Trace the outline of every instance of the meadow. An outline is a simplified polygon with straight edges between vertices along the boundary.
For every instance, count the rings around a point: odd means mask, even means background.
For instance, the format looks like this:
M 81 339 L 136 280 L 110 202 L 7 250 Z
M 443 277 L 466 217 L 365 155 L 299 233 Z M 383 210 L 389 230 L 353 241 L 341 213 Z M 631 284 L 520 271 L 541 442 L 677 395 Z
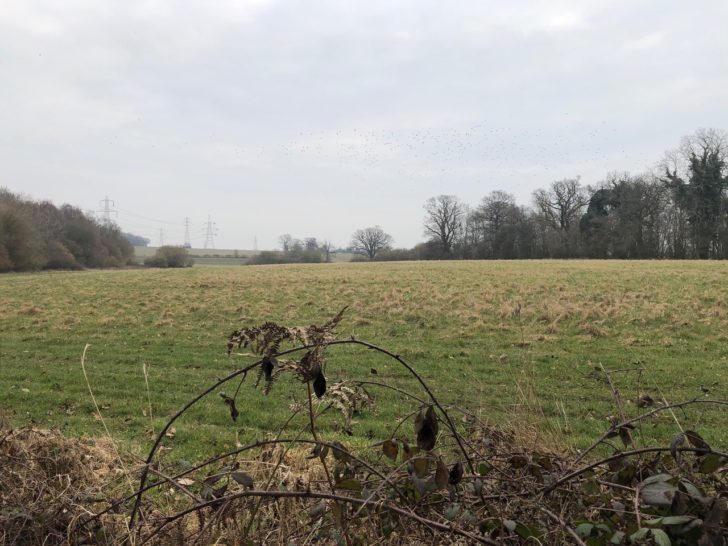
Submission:
M 143 454 L 167 417 L 195 394 L 252 358 L 226 355 L 226 338 L 234 329 L 271 320 L 290 326 L 325 322 L 345 306 L 349 306 L 338 332 L 343 339 L 352 336 L 385 347 L 407 359 L 423 376 L 443 402 L 468 407 L 487 422 L 512 429 L 524 439 L 557 450 L 585 448 L 608 427 L 608 417 L 619 414 L 602 370 L 620 370 L 611 374 L 627 416 L 643 411 L 635 403 L 645 393 L 658 403 L 701 398 L 725 399 L 728 391 L 728 274 L 724 262 L 634 262 L 596 261 L 354 263 L 240 267 L 198 267 L 182 270 L 115 270 L 0 275 L 0 416 L 14 424 L 57 428 L 69 435 L 104 435 L 104 424 L 128 453 Z M 267 397 L 249 376 L 241 390 L 238 421 L 234 424 L 222 399 L 214 393 L 179 422 L 166 444 L 180 458 L 197 458 L 233 446 L 237 440 L 262 438 L 279 428 L 290 414 L 290 407 L 305 400 L 306 388 L 289 378 L 280 379 Z M 402 368 L 370 351 L 344 346 L 329 348 L 327 378 L 379 381 L 421 394 L 419 387 Z M 711 445 L 728 445 L 728 412 L 704 404 L 661 414 L 645 424 L 639 439 L 668 443 L 680 426 L 698 430 Z M 399 419 L 417 408 L 398 394 L 371 385 L 376 407 L 357 416 L 348 442 L 363 446 L 386 438 Z M 322 422 L 323 437 L 342 439 L 340 416 L 330 411 Z M 302 413 L 287 425 L 291 431 L 305 428 L 308 419 Z M 88 385 L 81 368 L 81 356 L 88 343 L 85 363 Z M 97 415 L 88 387 L 93 390 L 102 418 Z

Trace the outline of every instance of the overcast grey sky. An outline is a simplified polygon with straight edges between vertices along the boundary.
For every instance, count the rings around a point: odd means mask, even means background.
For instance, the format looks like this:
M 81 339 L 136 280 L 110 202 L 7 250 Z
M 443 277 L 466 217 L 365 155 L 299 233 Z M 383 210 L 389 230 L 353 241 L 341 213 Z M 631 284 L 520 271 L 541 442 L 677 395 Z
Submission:
M 0 186 L 34 197 L 96 210 L 106 195 L 115 201 L 120 226 L 157 242 L 160 227 L 165 227 L 167 243 L 182 243 L 182 218 L 191 217 L 193 246 L 202 246 L 201 228 L 209 213 L 219 229 L 217 248 L 252 248 L 255 235 L 260 248 L 275 248 L 280 233 L 325 238 L 345 247 L 354 229 L 379 224 L 403 247 L 422 240 L 423 203 L 428 197 L 447 192 L 474 204 L 495 188 L 513 192 L 521 204 L 529 204 L 531 192 L 557 179 L 581 175 L 583 183 L 595 184 L 612 170 L 639 172 L 652 167 L 668 149 L 699 127 L 728 128 L 728 0 L 430 1 L 303 2 L 260 0 L 226 2 L 65 0 L 61 1 L 1 0 L 0 9 Z

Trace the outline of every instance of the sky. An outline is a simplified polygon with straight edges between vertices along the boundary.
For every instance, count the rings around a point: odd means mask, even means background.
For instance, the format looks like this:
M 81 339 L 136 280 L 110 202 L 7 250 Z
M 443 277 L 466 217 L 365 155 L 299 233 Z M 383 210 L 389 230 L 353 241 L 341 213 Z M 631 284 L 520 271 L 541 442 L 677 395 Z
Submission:
M 728 130 L 728 5 L 725 0 L 432 1 L 354 0 L 301 2 L 268 0 L 222 1 L 1 0 L 0 9 L 0 186 L 33 198 L 99 212 L 106 197 L 113 200 L 112 218 L 125 230 L 168 244 L 182 244 L 188 217 L 192 246 L 203 246 L 205 221 L 215 222 L 215 248 L 276 248 L 280 234 L 331 240 L 335 246 L 347 246 L 355 229 L 378 225 L 393 236 L 395 246 L 409 247 L 423 240 L 424 201 L 439 194 L 454 194 L 473 207 L 492 190 L 514 193 L 519 204 L 530 205 L 532 192 L 557 180 L 579 176 L 584 184 L 596 185 L 611 171 L 643 172 L 654 167 L 667 150 L 677 147 L 681 138 L 704 126 Z

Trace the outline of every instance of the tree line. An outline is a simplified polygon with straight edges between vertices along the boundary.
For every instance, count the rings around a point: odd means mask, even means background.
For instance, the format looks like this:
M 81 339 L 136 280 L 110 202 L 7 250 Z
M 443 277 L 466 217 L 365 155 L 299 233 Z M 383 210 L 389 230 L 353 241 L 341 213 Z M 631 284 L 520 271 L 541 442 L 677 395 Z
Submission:
M 69 205 L 58 207 L 47 201 L 39 202 L 29 200 L 0 187 L 0 272 L 48 269 L 79 269 L 87 267 L 116 267 L 129 264 L 134 256 L 133 248 L 116 225 L 101 223 L 83 213 L 80 209 Z
M 658 168 L 645 174 L 611 173 L 597 185 L 583 185 L 579 177 L 554 181 L 546 188 L 533 192 L 531 207 L 518 205 L 513 195 L 503 191 L 492 191 L 473 207 L 465 203 L 456 196 L 443 194 L 426 200 L 423 228 L 427 240 L 410 249 L 392 247 L 392 237 L 379 226 L 356 230 L 347 249 L 369 260 L 483 259 L 590 258 L 603 259 L 728 259 L 728 134 L 714 129 L 704 129 L 684 138 L 678 149 L 668 152 Z M 0 187 L 0 271 L 14 271 L 122 266 L 132 262 L 133 249 L 126 235 L 114 224 L 101 223 L 72 206 L 31 201 Z M 334 249 L 331 243 L 310 237 L 300 240 L 287 234 L 280 237 L 281 251 L 265 251 L 250 259 L 251 263 L 313 263 L 330 261 Z
M 248 260 L 249 265 L 296 263 L 322 263 L 331 261 L 331 256 L 334 251 L 332 243 L 329 240 L 321 241 L 314 237 L 307 237 L 303 239 L 294 238 L 291 234 L 284 234 L 279 237 L 280 250 L 266 251 L 262 251 Z
M 579 177 L 554 181 L 546 188 L 533 192 L 531 207 L 519 206 L 513 195 L 503 191 L 491 191 L 478 205 L 470 206 L 453 195 L 440 195 L 429 199 L 425 204 L 424 235 L 429 239 L 411 249 L 391 249 L 391 238 L 378 227 L 359 230 L 352 237 L 351 248 L 371 259 L 523 259 L 546 258 L 687 259 L 728 259 L 728 134 L 714 129 L 704 129 L 684 138 L 678 150 L 668 152 L 656 171 L 644 174 L 612 173 L 595 186 L 584 186 Z M 367 243 L 362 245 L 362 233 Z

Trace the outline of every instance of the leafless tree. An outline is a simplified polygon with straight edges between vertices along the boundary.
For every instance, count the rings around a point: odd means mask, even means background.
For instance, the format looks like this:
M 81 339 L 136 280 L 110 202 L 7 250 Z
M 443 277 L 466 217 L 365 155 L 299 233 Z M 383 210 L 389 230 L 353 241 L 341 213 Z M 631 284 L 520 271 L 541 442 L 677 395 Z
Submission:
M 478 223 L 483 232 L 481 236 L 493 235 L 502 229 L 507 222 L 509 217 L 516 206 L 515 197 L 507 192 L 497 190 L 492 192 L 482 200 L 481 204 L 470 215 L 474 222 Z
M 584 190 L 580 183 L 580 177 L 553 182 L 549 190 L 540 189 L 534 192 L 533 197 L 537 209 L 546 219 L 554 229 L 568 231 L 578 220 L 584 207 L 588 204 L 588 199 Z
M 314 251 L 319 250 L 319 244 L 316 238 L 314 237 L 308 237 L 304 239 L 304 246 L 307 251 Z
M 679 152 L 688 161 L 693 156 L 700 156 L 704 154 L 713 154 L 719 158 L 723 165 L 724 172 L 728 165 L 728 133 L 722 130 L 701 128 L 697 130 L 695 134 L 683 137 Z
M 427 200 L 424 206 L 426 213 L 424 224 L 424 233 L 440 246 L 444 255 L 449 255 L 455 243 L 463 230 L 463 225 L 467 211 L 466 205 L 453 195 L 441 195 Z
M 554 257 L 572 257 L 578 245 L 578 223 L 582 213 L 589 201 L 585 190 L 580 183 L 580 177 L 553 182 L 548 190 L 539 189 L 533 193 L 534 203 L 543 223 L 547 226 L 547 237 L 549 241 L 550 254 Z
M 293 245 L 293 237 L 289 234 L 284 234 L 279 237 L 279 241 L 282 251 L 286 253 L 290 251 Z
M 357 230 L 352 236 L 351 246 L 354 251 L 365 255 L 370 259 L 374 259 L 379 252 L 390 247 L 393 238 L 388 234 L 384 232 L 380 225 L 363 229 Z
M 466 243 L 471 245 L 468 256 L 474 258 L 492 258 L 499 259 L 529 256 L 532 248 L 534 235 L 530 220 L 530 215 L 528 211 L 517 206 L 515 196 L 503 191 L 491 191 L 467 217 L 467 228 Z
M 328 240 L 324 240 L 319 246 L 319 247 L 324 254 L 325 262 L 331 262 L 331 255 L 333 247 L 332 242 Z

